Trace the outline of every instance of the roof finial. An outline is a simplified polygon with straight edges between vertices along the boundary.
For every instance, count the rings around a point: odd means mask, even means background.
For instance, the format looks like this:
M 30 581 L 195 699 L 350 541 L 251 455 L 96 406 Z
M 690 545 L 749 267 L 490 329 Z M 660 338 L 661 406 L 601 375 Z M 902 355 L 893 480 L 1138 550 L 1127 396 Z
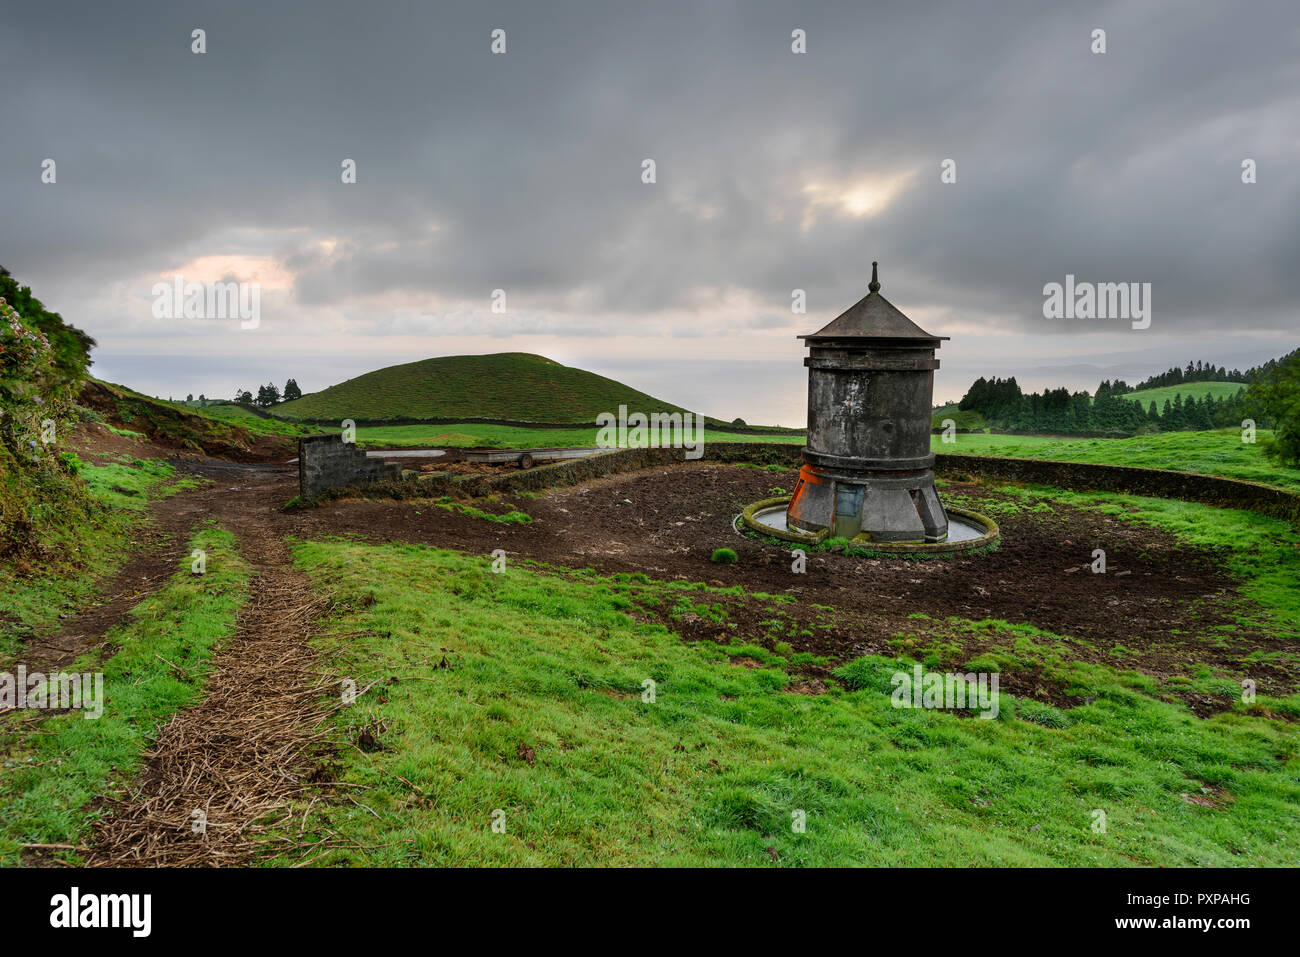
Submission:
M 877 293 L 882 286 L 878 280 L 878 274 L 877 272 L 878 262 L 873 261 L 872 266 L 872 278 L 868 288 L 871 293 Z

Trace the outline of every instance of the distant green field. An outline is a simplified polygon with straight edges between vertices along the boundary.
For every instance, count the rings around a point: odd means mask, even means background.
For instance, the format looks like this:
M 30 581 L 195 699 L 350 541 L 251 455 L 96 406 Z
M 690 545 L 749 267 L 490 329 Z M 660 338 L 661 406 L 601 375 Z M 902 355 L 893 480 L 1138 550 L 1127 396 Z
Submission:
M 1194 397 L 1200 402 L 1209 394 L 1217 401 L 1233 395 L 1246 387 L 1242 383 L 1222 382 L 1193 382 L 1172 386 L 1143 390 L 1122 395 L 1123 399 L 1139 402 L 1145 407 L 1152 401 L 1156 402 L 1158 411 L 1162 411 L 1165 400 L 1171 401 L 1180 393 L 1184 400 Z
M 621 404 L 643 413 L 686 410 L 605 377 L 583 370 L 564 366 L 542 356 L 519 353 L 432 358 L 377 370 L 276 407 L 275 415 L 291 418 L 353 419 L 470 417 L 546 422 L 593 422 L 601 412 L 616 412 Z
M 932 444 L 933 451 L 940 452 L 991 455 L 1167 469 L 1228 477 L 1300 491 L 1300 469 L 1283 467 L 1264 456 L 1261 445 L 1242 443 L 1240 430 L 1223 429 L 1211 431 L 1166 433 L 1119 439 L 1062 439 L 1028 436 L 985 434 L 958 434 L 953 444 L 944 445 L 936 437 Z M 1272 436 L 1270 431 L 1261 430 L 1257 437 L 1260 443 Z

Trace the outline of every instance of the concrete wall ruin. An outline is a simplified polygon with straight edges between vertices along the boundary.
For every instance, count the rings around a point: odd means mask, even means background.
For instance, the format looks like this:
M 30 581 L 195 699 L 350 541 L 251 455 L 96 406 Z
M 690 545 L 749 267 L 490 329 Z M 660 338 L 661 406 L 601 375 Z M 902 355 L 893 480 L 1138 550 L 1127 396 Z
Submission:
M 314 499 L 328 489 L 365 485 L 400 475 L 401 465 L 369 457 L 353 444 L 344 443 L 340 434 L 325 434 L 305 437 L 299 440 L 299 468 L 300 494 L 305 499 Z

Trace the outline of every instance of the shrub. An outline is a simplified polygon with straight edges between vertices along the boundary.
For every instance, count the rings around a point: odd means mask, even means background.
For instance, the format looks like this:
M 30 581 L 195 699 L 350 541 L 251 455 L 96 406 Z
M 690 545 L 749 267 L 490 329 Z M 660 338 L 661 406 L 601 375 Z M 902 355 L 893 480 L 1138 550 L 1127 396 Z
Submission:
M 1073 721 L 1067 713 L 1050 705 L 1031 699 L 1023 699 L 1018 702 L 1017 715 L 1020 719 L 1050 728 L 1059 729 L 1068 727 Z
M 869 655 L 854 660 L 833 671 L 832 675 L 839 680 L 851 691 L 873 690 L 890 695 L 894 689 L 893 676 L 901 671 L 910 673 L 912 665 L 909 660 L 897 660 L 875 655 Z
M 88 503 L 75 474 L 75 466 L 56 455 L 57 443 L 72 422 L 73 400 L 81 386 L 93 340 L 64 323 L 56 314 L 46 312 L 26 287 L 21 287 L 0 267 L 0 553 L 11 549 L 16 553 L 39 551 L 52 525 L 78 521 Z
M 1250 389 L 1249 398 L 1259 403 L 1276 422 L 1274 438 L 1262 444 L 1264 451 L 1284 465 L 1300 466 L 1300 351 L 1289 355 Z
M 738 556 L 736 552 L 729 548 L 719 548 L 714 551 L 711 556 L 711 562 L 721 564 L 735 564 L 738 560 Z

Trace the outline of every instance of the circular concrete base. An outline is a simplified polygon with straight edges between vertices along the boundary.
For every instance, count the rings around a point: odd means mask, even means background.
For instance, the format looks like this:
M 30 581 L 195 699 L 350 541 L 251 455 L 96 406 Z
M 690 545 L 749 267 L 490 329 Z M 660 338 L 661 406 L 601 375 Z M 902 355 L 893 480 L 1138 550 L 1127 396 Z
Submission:
M 959 508 L 946 508 L 949 521 L 949 536 L 947 540 L 933 543 L 917 542 L 875 542 L 866 534 L 859 535 L 848 543 L 853 548 L 888 554 L 946 554 L 982 549 L 998 541 L 1000 532 L 995 522 L 981 514 Z M 828 539 L 828 532 L 808 533 L 787 527 L 785 520 L 785 510 L 790 500 L 788 496 L 762 500 L 746 507 L 739 517 L 744 528 L 756 534 L 793 543 L 817 545 Z

